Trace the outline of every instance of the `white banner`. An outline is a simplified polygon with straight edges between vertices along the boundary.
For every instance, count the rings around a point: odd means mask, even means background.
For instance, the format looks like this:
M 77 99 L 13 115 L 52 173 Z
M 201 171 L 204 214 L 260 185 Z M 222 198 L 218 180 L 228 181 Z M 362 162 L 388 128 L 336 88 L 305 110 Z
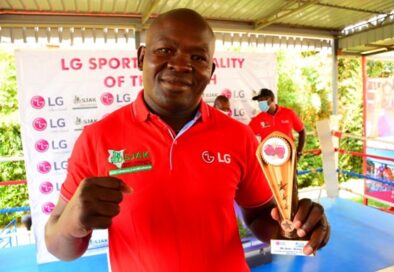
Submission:
M 59 197 L 59 191 L 66 174 L 67 161 L 75 141 L 84 126 L 102 118 L 107 114 L 135 99 L 142 86 L 142 75 L 137 66 L 137 52 L 133 50 L 129 51 L 100 51 L 47 49 L 49 50 L 21 50 L 16 52 L 17 74 L 23 144 L 33 225 L 37 247 L 37 262 L 42 263 L 57 260 L 46 249 L 44 239 L 44 226 Z M 208 103 L 212 104 L 217 95 L 222 94 L 230 98 L 233 117 L 245 123 L 256 113 L 257 104 L 250 99 L 261 87 L 269 88 L 276 92 L 276 60 L 275 54 L 215 53 L 216 71 L 203 96 Z M 94 232 L 87 255 L 105 251 L 107 244 L 107 231 Z
M 216 69 L 210 84 L 207 87 L 203 95 L 204 100 L 212 105 L 217 95 L 226 95 L 230 100 L 232 112 L 232 117 L 248 125 L 251 118 L 256 114 L 258 109 L 257 102 L 251 100 L 254 95 L 256 95 L 261 88 L 269 88 L 276 94 L 276 55 L 271 53 L 269 54 L 217 52 L 215 56 Z

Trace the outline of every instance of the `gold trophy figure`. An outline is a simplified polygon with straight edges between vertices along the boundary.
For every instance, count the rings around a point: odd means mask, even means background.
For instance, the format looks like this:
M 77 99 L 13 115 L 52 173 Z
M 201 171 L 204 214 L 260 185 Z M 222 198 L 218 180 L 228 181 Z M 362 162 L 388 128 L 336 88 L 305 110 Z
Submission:
M 296 155 L 294 142 L 286 135 L 280 132 L 273 132 L 260 143 L 257 149 L 256 154 L 262 169 L 266 177 L 276 202 L 281 218 L 281 235 L 286 238 L 291 239 L 297 239 L 296 231 L 294 228 L 292 223 L 298 203 L 297 182 L 295 182 L 295 171 Z

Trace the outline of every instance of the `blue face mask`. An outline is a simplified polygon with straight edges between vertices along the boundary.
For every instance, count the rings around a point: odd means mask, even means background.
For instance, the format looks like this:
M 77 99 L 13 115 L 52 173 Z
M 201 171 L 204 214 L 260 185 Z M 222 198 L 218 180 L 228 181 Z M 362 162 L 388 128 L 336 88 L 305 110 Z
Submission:
M 263 112 L 267 112 L 269 110 L 269 106 L 267 100 L 262 100 L 264 101 L 259 101 L 258 105 L 260 110 Z

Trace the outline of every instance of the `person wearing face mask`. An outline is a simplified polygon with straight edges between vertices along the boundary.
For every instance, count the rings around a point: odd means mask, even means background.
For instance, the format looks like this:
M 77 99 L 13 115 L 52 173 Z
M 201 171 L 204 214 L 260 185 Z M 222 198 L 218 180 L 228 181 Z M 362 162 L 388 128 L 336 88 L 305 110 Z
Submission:
M 258 101 L 258 105 L 261 112 L 252 119 L 249 124 L 256 136 L 262 140 L 266 138 L 270 134 L 276 130 L 285 134 L 289 137 L 294 140 L 293 133 L 292 133 L 294 129 L 298 134 L 297 155 L 297 160 L 302 154 L 305 141 L 305 132 L 303 123 L 293 110 L 279 105 L 275 103 L 275 97 L 273 92 L 268 89 L 264 88 L 260 90 L 259 94 L 253 97 L 252 100 Z
M 215 108 L 221 112 L 226 115 L 231 116 L 231 110 L 230 103 L 229 99 L 225 96 L 224 95 L 220 95 L 216 97 L 214 103 L 214 108 Z

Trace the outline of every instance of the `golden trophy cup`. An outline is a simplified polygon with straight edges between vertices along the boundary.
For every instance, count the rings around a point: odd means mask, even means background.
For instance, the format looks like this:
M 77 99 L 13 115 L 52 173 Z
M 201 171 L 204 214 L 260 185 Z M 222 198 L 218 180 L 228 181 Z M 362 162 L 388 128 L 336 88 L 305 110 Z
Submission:
M 297 183 L 295 179 L 296 149 L 293 140 L 286 135 L 280 132 L 273 132 L 260 143 L 257 149 L 256 154 L 261 167 L 265 175 L 277 204 L 277 205 L 281 219 L 281 234 L 284 238 L 291 239 L 297 239 L 296 231 L 293 226 L 292 222 L 298 205 Z

